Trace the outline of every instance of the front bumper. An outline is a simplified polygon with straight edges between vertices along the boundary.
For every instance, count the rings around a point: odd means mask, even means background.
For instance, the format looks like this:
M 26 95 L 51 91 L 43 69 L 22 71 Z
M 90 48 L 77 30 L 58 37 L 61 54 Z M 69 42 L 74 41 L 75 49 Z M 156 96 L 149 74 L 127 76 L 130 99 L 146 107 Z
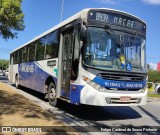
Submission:
M 137 91 L 133 92 L 127 91 L 114 91 L 113 89 L 113 92 L 102 92 L 98 91 L 89 85 L 87 85 L 81 90 L 80 103 L 83 104 L 97 106 L 134 106 L 145 105 L 147 102 L 147 90 L 143 93 L 141 93 Z M 124 101 L 120 100 L 121 98 L 122 97 L 128 97 L 132 98 L 128 101 Z

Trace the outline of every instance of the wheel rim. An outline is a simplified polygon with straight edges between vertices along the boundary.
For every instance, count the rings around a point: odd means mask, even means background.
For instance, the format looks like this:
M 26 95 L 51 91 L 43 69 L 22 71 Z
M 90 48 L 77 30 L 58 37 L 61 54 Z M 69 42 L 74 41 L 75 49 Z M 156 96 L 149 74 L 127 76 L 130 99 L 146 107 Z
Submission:
M 55 89 L 53 87 L 50 91 L 49 95 L 49 99 L 53 101 L 56 99 Z

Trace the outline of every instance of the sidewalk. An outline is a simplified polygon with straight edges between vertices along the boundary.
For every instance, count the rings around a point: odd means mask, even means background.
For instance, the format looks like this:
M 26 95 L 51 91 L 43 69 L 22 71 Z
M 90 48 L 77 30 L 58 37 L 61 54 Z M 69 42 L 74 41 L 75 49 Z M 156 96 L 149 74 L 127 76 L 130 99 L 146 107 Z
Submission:
M 44 110 L 40 107 L 33 103 L 23 96 L 17 93 L 16 91 L 5 84 L 0 82 L 0 126 L 67 126 L 67 124 L 59 120 L 53 116 L 49 113 Z M 64 130 L 66 129 L 61 129 L 62 134 L 68 134 L 77 135 L 80 134 L 73 129 L 73 128 L 70 130 L 74 131 L 73 130 L 76 132 L 68 132 Z M 46 134 L 48 134 L 43 132 L 44 133 L 37 133 L 37 135 Z M 27 134 L 25 133 L 19 133 L 22 134 Z M 32 133 L 30 134 L 34 134 L 36 133 Z M 59 134 L 61 133 L 56 133 Z

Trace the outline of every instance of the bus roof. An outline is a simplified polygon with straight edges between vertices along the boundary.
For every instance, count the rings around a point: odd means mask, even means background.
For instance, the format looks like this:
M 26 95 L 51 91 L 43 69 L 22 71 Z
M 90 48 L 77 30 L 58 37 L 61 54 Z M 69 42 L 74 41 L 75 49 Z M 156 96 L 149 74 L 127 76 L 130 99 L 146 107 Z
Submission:
M 31 43 L 42 37 L 55 30 L 64 26 L 80 17 L 85 21 L 85 18 L 87 18 L 87 13 L 91 10 L 100 10 L 113 11 L 118 13 L 122 13 L 126 15 L 128 15 L 137 19 L 146 24 L 145 22 L 136 16 L 128 13 L 126 12 L 125 12 L 118 10 L 107 8 L 86 8 L 88 9 L 84 9 L 79 12 L 76 14 L 67 19 L 55 26 L 45 32 L 34 38 L 28 42 L 19 47 L 9 53 L 12 53 L 18 50 Z

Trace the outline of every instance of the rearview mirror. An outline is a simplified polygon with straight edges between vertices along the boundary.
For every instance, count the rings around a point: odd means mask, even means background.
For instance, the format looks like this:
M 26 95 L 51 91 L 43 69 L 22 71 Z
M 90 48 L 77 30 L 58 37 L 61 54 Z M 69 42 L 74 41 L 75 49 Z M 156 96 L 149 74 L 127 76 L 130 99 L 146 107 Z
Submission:
M 86 25 L 85 27 L 82 23 L 81 25 L 80 32 L 80 40 L 84 42 L 86 41 L 87 31 Z
M 80 40 L 84 42 L 86 41 L 87 29 L 85 25 L 84 26 L 82 18 L 78 18 L 77 21 L 78 31 L 80 34 Z

